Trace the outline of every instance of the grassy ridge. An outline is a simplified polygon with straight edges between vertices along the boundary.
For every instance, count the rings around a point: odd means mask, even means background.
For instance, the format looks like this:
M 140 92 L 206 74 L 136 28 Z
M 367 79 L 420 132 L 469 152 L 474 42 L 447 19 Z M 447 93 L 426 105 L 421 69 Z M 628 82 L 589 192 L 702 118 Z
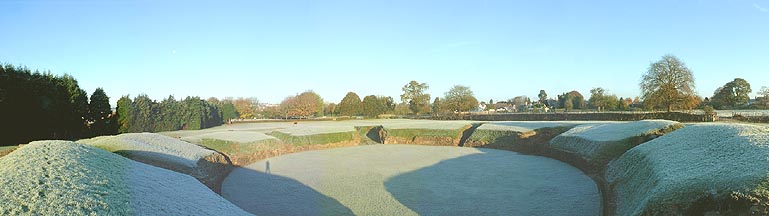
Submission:
M 228 155 L 247 154 L 257 151 L 269 150 L 278 148 L 282 141 L 274 139 L 269 139 L 261 140 L 256 142 L 244 143 L 240 143 L 232 141 L 223 140 L 208 138 L 204 138 L 198 143 L 201 145 L 208 148 L 224 153 Z
M 0 215 L 180 215 L 249 215 L 240 209 L 217 195 L 190 176 L 127 159 L 95 147 L 68 141 L 47 141 L 33 142 L 0 159 Z
M 458 146 L 462 132 L 465 128 L 459 130 L 453 129 L 428 129 L 424 128 L 400 129 L 391 129 L 385 128 L 385 144 L 406 144 L 429 145 L 452 146 Z M 470 128 L 470 125 L 466 126 Z
M 454 139 L 458 138 L 461 131 L 457 130 L 437 129 L 387 129 L 387 137 L 402 137 L 406 138 L 419 137 L 445 137 L 454 138 Z
M 603 167 L 610 161 L 618 157 L 630 149 L 638 145 L 675 130 L 683 127 L 683 124 L 674 121 L 658 120 L 645 120 L 643 121 L 615 123 L 587 124 L 578 126 L 550 140 L 549 144 L 551 148 L 558 150 L 576 154 L 583 158 L 596 167 Z
M 83 145 L 64 141 L 38 141 L 29 144 L 0 160 L 0 214 L 5 215 L 35 214 L 50 215 L 56 215 L 77 214 L 81 215 L 98 214 L 109 214 L 128 215 L 133 214 L 130 204 L 129 190 L 124 178 L 127 170 L 127 160 L 106 151 Z
M 274 131 L 268 134 L 281 140 L 285 143 L 291 144 L 295 146 L 316 145 L 345 142 L 355 140 L 357 131 L 344 132 L 328 133 L 305 135 L 301 135 L 297 136 L 277 131 Z
M 532 135 L 536 133 L 533 131 L 528 132 L 524 132 L 505 130 L 477 130 L 469 137 L 465 146 L 480 146 L 498 144 L 513 144 L 522 137 Z
M 764 126 L 733 124 L 701 124 L 688 126 L 633 148 L 609 164 L 606 174 L 606 179 L 614 187 L 616 203 L 616 215 L 700 215 L 718 212 L 723 215 L 769 215 L 769 137 L 769 128 Z

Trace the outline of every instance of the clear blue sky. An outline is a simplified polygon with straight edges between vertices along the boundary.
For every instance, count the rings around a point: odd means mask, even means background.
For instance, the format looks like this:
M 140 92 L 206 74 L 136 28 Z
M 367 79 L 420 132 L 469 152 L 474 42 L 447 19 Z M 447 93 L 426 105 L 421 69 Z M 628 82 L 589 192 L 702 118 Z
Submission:
M 592 87 L 602 87 L 621 97 L 638 96 L 638 82 L 650 63 L 667 54 L 677 55 L 693 70 L 699 95 L 710 97 L 715 89 L 736 77 L 744 78 L 751 83 L 755 94 L 761 86 L 769 86 L 769 0 L 629 1 L 511 1 L 451 0 L 357 1 L 68 1 L 0 0 L 0 61 L 54 72 L 73 74 L 89 94 L 97 87 L 103 87 L 114 103 L 120 95 L 145 93 L 157 100 L 170 95 L 180 98 L 190 95 L 224 97 L 256 97 L 265 102 L 279 103 L 284 97 L 312 89 L 330 102 L 338 102 L 350 90 L 362 96 L 373 94 L 392 96 L 397 100 L 403 86 L 411 80 L 429 83 L 432 96 L 441 96 L 454 84 L 469 85 L 481 101 L 513 98 L 518 95 L 536 96 L 541 88 L 551 96 L 575 89 L 587 95 Z

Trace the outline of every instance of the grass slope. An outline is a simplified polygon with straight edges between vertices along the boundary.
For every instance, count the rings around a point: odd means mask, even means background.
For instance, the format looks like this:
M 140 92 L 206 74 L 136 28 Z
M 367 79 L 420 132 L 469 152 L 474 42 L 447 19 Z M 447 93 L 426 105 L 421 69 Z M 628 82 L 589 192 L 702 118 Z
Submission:
M 274 131 L 268 134 L 281 140 L 285 143 L 291 144 L 295 146 L 320 145 L 334 143 L 349 142 L 357 139 L 357 133 L 354 129 L 351 131 L 338 132 L 320 133 L 310 134 L 298 133 L 302 135 L 288 133 L 279 131 Z
M 733 124 L 694 124 L 678 130 L 633 148 L 609 164 L 606 174 L 606 179 L 614 188 L 616 204 L 616 215 L 700 215 L 717 212 L 724 215 L 766 215 L 769 204 L 769 139 L 769 128 L 764 126 Z
M 215 132 L 182 137 L 181 136 L 181 140 L 193 143 L 200 143 L 204 139 L 214 139 L 233 142 L 240 143 L 252 143 L 270 139 L 275 140 L 276 138 L 265 134 L 260 132 L 246 131 L 218 131 L 220 132 Z
M 10 153 L 15 150 L 19 146 L 0 146 L 0 157 L 4 156 Z
M 100 149 L 77 143 L 66 141 L 35 141 L 0 159 L 0 214 L 5 215 L 181 215 L 244 215 L 248 214 L 215 194 L 192 177 L 130 160 Z
M 387 122 L 382 125 L 384 129 L 385 133 L 384 143 L 389 144 L 410 144 L 429 145 L 454 146 L 458 145 L 464 131 L 472 127 L 473 121 L 423 121 L 417 121 Z
M 189 168 L 195 168 L 200 160 L 210 155 L 215 154 L 215 152 L 194 145 L 180 140 L 158 134 L 150 133 L 131 133 L 127 134 L 122 134 L 114 136 L 104 136 L 81 140 L 77 142 L 94 146 L 108 151 L 126 155 L 130 158 L 141 158 L 144 160 Z
M 122 155 L 133 160 L 190 175 L 198 179 L 207 186 L 215 191 L 219 191 L 219 185 L 224 176 L 231 168 L 229 163 L 224 156 L 214 151 L 203 148 L 199 146 L 163 135 L 151 133 L 131 133 L 112 136 L 105 136 L 77 141 L 80 143 L 86 144 Z
M 525 140 L 532 138 L 537 140 L 527 140 L 531 144 L 549 141 L 553 136 L 548 136 L 538 139 L 537 135 L 541 134 L 547 130 L 547 132 L 554 131 L 556 135 L 577 124 L 570 122 L 489 122 L 478 127 L 468 139 L 464 146 L 473 147 L 485 147 L 510 150 L 519 150 L 516 145 L 524 145 Z
M 563 133 L 552 139 L 549 143 L 551 148 L 571 153 L 575 153 L 595 166 L 604 167 L 609 161 L 618 157 L 628 150 L 635 146 L 684 126 L 676 121 L 660 120 L 642 120 L 644 121 L 599 123 L 594 123 L 579 125 Z

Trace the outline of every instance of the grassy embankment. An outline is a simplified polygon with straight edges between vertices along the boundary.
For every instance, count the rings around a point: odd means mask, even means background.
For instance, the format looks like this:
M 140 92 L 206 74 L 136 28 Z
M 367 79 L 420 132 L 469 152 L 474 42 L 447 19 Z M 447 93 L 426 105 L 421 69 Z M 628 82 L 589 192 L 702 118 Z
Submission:
M 577 155 L 588 163 L 592 167 L 602 170 L 610 161 L 615 159 L 630 149 L 638 145 L 683 127 L 683 124 L 674 121 L 662 120 L 643 120 L 641 121 L 604 123 L 596 124 L 587 124 L 579 125 L 553 138 L 549 143 L 550 148 L 568 153 Z
M 133 160 L 190 175 L 196 178 L 214 191 L 219 192 L 221 182 L 231 168 L 230 163 L 225 156 L 213 151 L 176 139 L 158 134 L 150 133 L 131 133 L 112 136 L 104 136 L 80 140 L 78 142 L 116 153 Z
M 250 215 L 210 190 L 190 176 L 137 162 L 95 147 L 67 141 L 35 141 L 20 148 L 7 156 L 0 158 L 0 214 L 5 215 L 151 215 L 155 214 L 170 215 Z
M 769 215 L 769 138 L 769 130 L 766 126 L 735 124 L 697 124 L 683 128 L 633 148 L 608 165 L 605 178 L 614 189 L 616 205 L 615 215 Z
M 471 129 L 476 122 L 468 121 L 415 121 L 413 122 L 406 122 L 386 123 L 382 125 L 384 130 L 384 135 L 383 139 L 385 144 L 411 144 L 424 145 L 447 146 L 460 146 L 462 137 L 466 130 Z

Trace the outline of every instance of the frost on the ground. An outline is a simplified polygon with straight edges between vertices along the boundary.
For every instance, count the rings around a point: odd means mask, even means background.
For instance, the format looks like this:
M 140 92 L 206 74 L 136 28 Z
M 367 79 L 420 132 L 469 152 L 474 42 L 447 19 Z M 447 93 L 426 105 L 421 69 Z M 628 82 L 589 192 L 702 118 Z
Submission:
M 348 125 L 336 125 L 332 124 L 324 125 L 312 125 L 298 124 L 294 126 L 276 130 L 278 132 L 286 134 L 293 136 L 304 136 L 320 134 L 340 133 L 349 132 L 355 132 L 354 126 Z
M 387 129 L 423 129 L 446 130 L 459 130 L 465 127 L 467 127 L 476 122 L 474 121 L 446 121 L 424 120 L 416 120 L 412 121 L 405 121 L 383 122 L 382 126 Z
M 264 160 L 234 170 L 223 183 L 222 195 L 245 210 L 260 215 L 596 215 L 600 213 L 600 197 L 596 183 L 577 169 L 559 161 L 547 158 L 491 149 L 403 145 L 367 145 L 319 151 L 311 151 L 285 155 Z
M 190 176 L 136 162 L 94 147 L 67 141 L 36 141 L 22 147 L 10 154 L 0 159 L 0 215 L 249 215 L 217 195 Z
M 603 165 L 616 158 L 634 146 L 667 132 L 684 126 L 676 121 L 662 120 L 641 120 L 643 121 L 591 123 L 579 125 L 552 139 L 548 144 L 553 148 L 577 154 L 588 161 L 597 165 Z
M 484 124 L 477 128 L 477 130 L 505 131 L 525 133 L 533 131 L 537 129 L 543 128 L 562 127 L 567 127 L 576 125 L 582 123 L 578 122 L 574 122 L 560 121 L 556 122 L 550 121 L 503 121 L 501 122 L 489 122 Z
M 248 131 L 219 131 L 210 133 L 195 135 L 191 136 L 181 137 L 182 140 L 189 142 L 196 143 L 200 143 L 204 139 L 212 139 L 228 141 L 238 143 L 252 143 L 261 141 L 266 140 L 277 140 L 277 138 L 270 136 L 260 132 Z
M 760 202 L 759 206 L 766 206 L 769 181 L 769 128 L 764 126 L 735 124 L 693 124 L 633 148 L 609 164 L 606 174 L 606 179 L 610 185 L 614 185 L 614 190 L 616 205 L 616 215 L 667 215 L 700 214 L 710 211 L 721 211 L 723 215 L 736 214 L 750 214 L 752 203 L 739 209 L 738 205 L 726 205 L 737 202 L 732 198 L 739 197 L 743 202 L 752 200 Z M 738 209 L 725 209 L 731 206 Z
M 215 152 L 190 143 L 159 134 L 149 133 L 131 133 L 127 134 L 122 134 L 114 136 L 105 136 L 82 140 L 77 142 L 90 145 L 110 151 L 125 155 L 130 158 L 139 160 L 143 162 L 155 162 L 177 167 L 178 166 L 192 169 L 197 167 L 198 161 L 208 156 L 215 154 Z

